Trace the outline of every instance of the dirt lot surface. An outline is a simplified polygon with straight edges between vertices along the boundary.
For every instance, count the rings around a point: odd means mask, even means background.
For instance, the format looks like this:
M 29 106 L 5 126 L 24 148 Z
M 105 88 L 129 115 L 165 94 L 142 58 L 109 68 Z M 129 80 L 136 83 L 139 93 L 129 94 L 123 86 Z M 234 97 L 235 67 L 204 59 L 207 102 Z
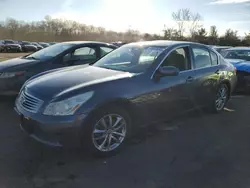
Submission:
M 250 97 L 238 95 L 233 97 L 227 108 L 223 113 L 216 115 L 199 112 L 192 113 L 175 121 L 167 123 L 156 130 L 152 129 L 145 130 L 135 138 L 130 141 L 122 152 L 113 157 L 105 159 L 97 159 L 89 157 L 85 157 L 74 151 L 50 148 L 42 145 L 27 137 L 18 127 L 18 119 L 13 110 L 13 100 L 2 99 L 0 107 L 1 114 L 0 119 L 0 187 L 3 188 L 53 188 L 76 188 L 80 187 L 93 188 L 132 188 L 136 187 L 151 188 L 248 188 L 250 184 L 250 117 L 249 113 L 250 103 Z
M 29 54 L 27 53 L 0 53 L 0 62 L 8 59 L 19 57 Z

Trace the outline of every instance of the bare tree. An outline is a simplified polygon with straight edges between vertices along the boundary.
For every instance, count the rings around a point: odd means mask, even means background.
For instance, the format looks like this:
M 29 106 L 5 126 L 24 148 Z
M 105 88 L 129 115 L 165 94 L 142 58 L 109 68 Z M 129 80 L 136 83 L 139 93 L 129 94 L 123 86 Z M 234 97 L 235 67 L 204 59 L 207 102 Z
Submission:
M 238 33 L 239 32 L 235 30 L 235 31 L 231 29 L 227 29 L 225 33 L 225 38 L 237 38 Z
M 220 44 L 223 45 L 237 46 L 238 45 L 241 43 L 240 39 L 238 37 L 238 31 L 230 29 L 227 29 L 224 36 L 220 37 Z
M 179 40 L 180 39 L 178 30 L 171 28 L 166 28 L 163 30 L 164 34 L 164 39 L 171 40 Z
M 130 27 L 126 32 L 118 32 L 106 30 L 105 28 L 88 25 L 76 22 L 76 21 L 60 19 L 54 19 L 47 15 L 43 20 L 39 21 L 29 22 L 20 21 L 13 19 L 7 19 L 4 21 L 0 21 L 0 39 L 12 39 L 16 40 L 39 41 L 46 41 L 44 42 L 54 41 L 59 42 L 73 40 L 88 40 L 109 42 L 116 41 L 121 41 L 128 42 L 144 40 L 159 40 L 163 39 L 172 40 L 189 40 L 201 42 L 206 44 L 238 46 L 239 45 L 250 45 L 250 34 L 246 35 L 244 40 L 239 40 L 237 31 L 235 31 L 230 29 L 226 31 L 225 35 L 219 38 L 216 26 L 211 26 L 208 37 L 205 28 L 201 28 L 201 17 L 197 14 L 192 13 L 189 9 L 182 9 L 177 12 L 173 13 L 173 17 L 177 24 L 177 28 L 164 28 L 164 35 L 150 34 L 149 33 L 143 34 L 136 30 Z M 184 37 L 185 33 L 193 34 L 193 38 Z
M 14 39 L 15 39 L 15 35 L 19 27 L 19 25 L 18 21 L 14 20 L 16 19 L 8 18 L 6 21 L 6 27 L 9 31 L 10 37 Z
M 193 33 L 193 35 L 192 39 L 197 42 L 203 43 L 207 43 L 207 33 L 205 28 L 201 28 L 199 29 Z
M 250 33 L 245 33 L 245 35 L 244 40 L 243 40 L 245 44 L 249 46 L 250 44 Z
M 218 38 L 218 34 L 217 27 L 213 25 L 213 26 L 210 27 L 210 33 L 209 34 L 211 37 Z
M 178 31 L 180 37 L 183 37 L 186 27 L 185 29 L 185 22 L 190 21 L 190 10 L 188 9 L 180 9 L 176 12 L 173 12 L 172 15 L 173 20 L 175 21 L 177 25 Z
M 213 45 L 217 44 L 219 42 L 219 38 L 218 34 L 217 27 L 213 25 L 213 26 L 210 27 L 210 29 L 208 39 L 208 44 Z
M 189 30 L 191 37 L 192 37 L 195 32 L 202 28 L 203 25 L 201 23 L 202 18 L 200 14 L 198 13 L 191 13 L 191 19 L 189 25 Z
M 198 13 L 193 13 L 188 9 L 180 9 L 176 12 L 173 12 L 172 15 L 173 20 L 176 22 L 178 31 L 180 37 L 183 37 L 186 31 L 188 30 L 190 35 L 192 36 L 192 34 L 200 28 L 202 27 L 201 21 L 202 19 L 201 15 Z

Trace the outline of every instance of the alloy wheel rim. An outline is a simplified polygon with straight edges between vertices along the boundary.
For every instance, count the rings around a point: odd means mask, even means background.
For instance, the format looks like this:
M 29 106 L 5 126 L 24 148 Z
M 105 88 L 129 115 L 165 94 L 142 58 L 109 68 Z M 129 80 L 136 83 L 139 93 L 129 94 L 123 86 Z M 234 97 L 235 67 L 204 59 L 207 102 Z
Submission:
M 127 131 L 127 127 L 125 119 L 121 116 L 117 114 L 108 114 L 101 118 L 95 125 L 92 133 L 92 137 L 93 143 L 96 149 L 103 152 L 108 152 L 114 150 L 121 145 L 125 138 Z
M 219 111 L 224 107 L 227 100 L 227 89 L 224 87 L 220 87 L 220 89 L 218 91 L 215 103 L 217 111 Z

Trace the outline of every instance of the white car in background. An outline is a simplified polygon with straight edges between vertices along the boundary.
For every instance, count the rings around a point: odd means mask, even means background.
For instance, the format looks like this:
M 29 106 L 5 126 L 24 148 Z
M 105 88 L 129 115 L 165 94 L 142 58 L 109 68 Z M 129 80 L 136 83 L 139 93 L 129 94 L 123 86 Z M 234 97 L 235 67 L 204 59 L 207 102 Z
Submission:
M 215 49 L 218 53 L 222 54 L 224 50 L 231 48 L 233 47 L 229 46 L 222 46 L 208 45 L 212 48 Z

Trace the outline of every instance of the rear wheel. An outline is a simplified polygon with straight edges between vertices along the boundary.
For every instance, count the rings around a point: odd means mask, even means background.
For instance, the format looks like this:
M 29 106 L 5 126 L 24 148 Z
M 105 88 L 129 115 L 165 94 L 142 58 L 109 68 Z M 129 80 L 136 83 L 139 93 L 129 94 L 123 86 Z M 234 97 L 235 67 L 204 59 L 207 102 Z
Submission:
M 87 128 L 83 130 L 83 144 L 87 150 L 96 155 L 101 156 L 107 156 L 112 155 L 118 152 L 122 148 L 130 133 L 131 120 L 128 114 L 123 108 L 115 107 L 110 107 L 106 109 L 101 109 L 96 112 L 89 120 L 86 124 Z
M 213 101 L 212 108 L 211 107 L 212 112 L 218 113 L 222 111 L 224 108 L 229 98 L 229 90 L 227 85 L 225 84 L 220 84 L 220 85 L 217 90 L 215 97 Z

